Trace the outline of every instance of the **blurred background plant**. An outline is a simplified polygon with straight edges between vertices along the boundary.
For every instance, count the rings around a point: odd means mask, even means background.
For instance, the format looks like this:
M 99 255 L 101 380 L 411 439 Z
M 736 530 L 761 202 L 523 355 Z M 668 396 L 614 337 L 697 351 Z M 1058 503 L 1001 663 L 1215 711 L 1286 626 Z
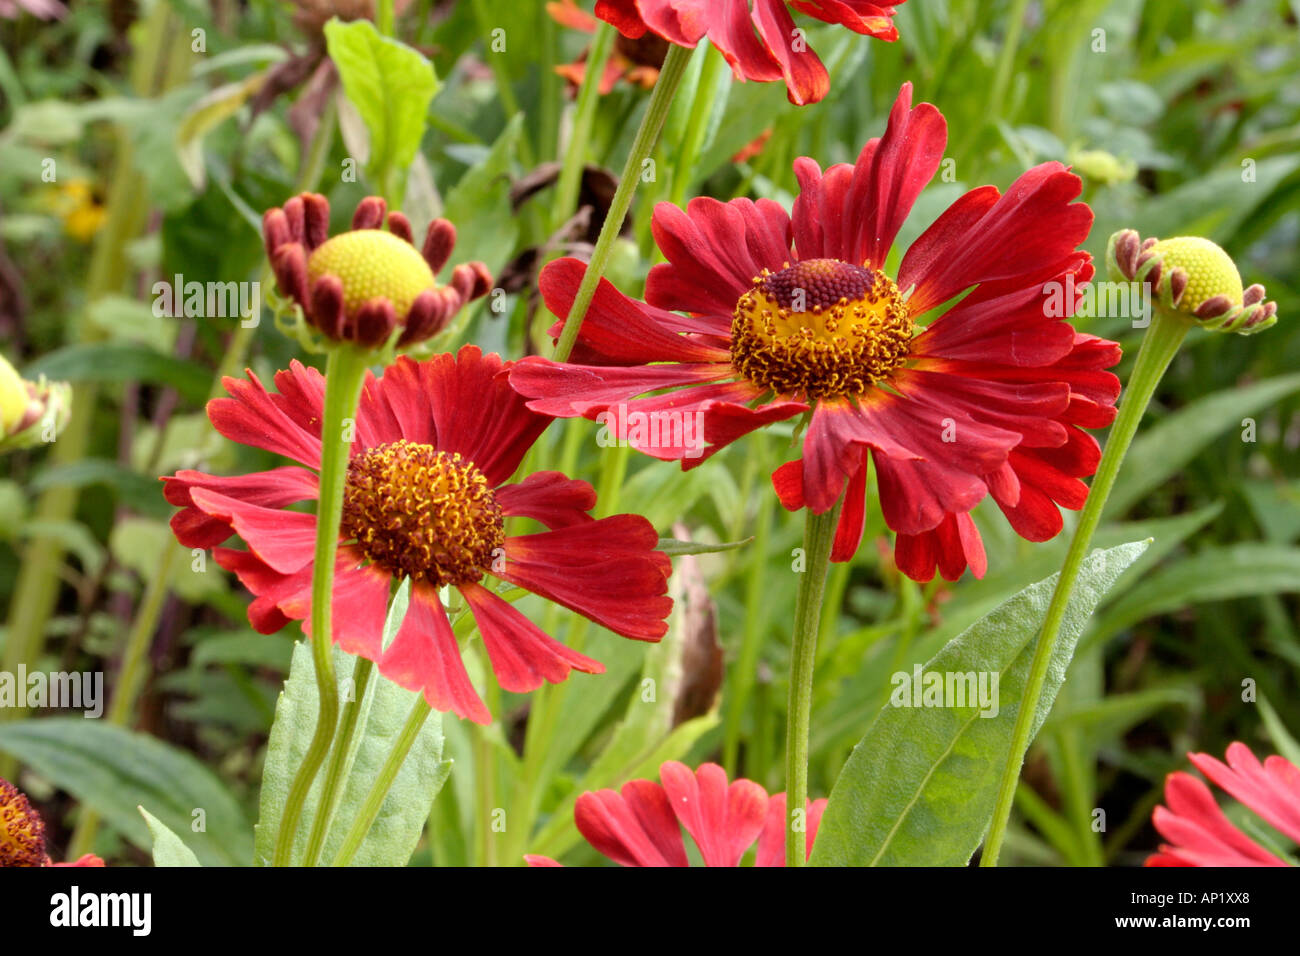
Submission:
M 0 348 L 24 376 L 73 383 L 73 416 L 57 442 L 5 455 L 0 483 L 0 588 L 8 608 L 0 670 L 105 670 L 112 706 L 105 722 L 0 709 L 0 770 L 42 807 L 53 846 L 143 863 L 152 840 L 137 803 L 176 830 L 204 807 L 207 828 L 190 843 L 202 862 L 247 862 L 268 730 L 298 630 L 261 637 L 247 627 L 244 592 L 201 554 L 174 554 L 157 476 L 185 466 L 242 472 L 275 462 L 213 436 L 202 407 L 221 377 L 249 366 L 265 377 L 298 353 L 267 317 L 247 328 L 238 317 L 158 314 L 154 282 L 260 282 L 268 300 L 259 214 L 300 189 L 319 190 L 344 211 L 369 192 L 396 192 L 418 231 L 437 214 L 460 225 L 459 258 L 485 260 L 498 287 L 435 342 L 440 351 L 471 341 L 512 358 L 548 347 L 534 278 L 546 260 L 590 251 L 647 98 L 641 79 L 658 53 L 573 26 L 573 4 L 420 1 L 392 4 L 396 36 L 431 59 L 439 81 L 403 182 L 371 182 L 367 108 L 343 95 L 322 25 L 375 15 L 371 2 L 111 1 L 0 9 Z M 1278 302 L 1279 325 L 1247 341 L 1194 332 L 1166 378 L 1110 503 L 1099 546 L 1153 536 L 1155 542 L 1109 594 L 1082 639 L 1063 693 L 1030 754 L 1002 863 L 1134 864 L 1157 846 L 1149 815 L 1188 749 L 1220 753 L 1232 739 L 1297 760 L 1300 690 L 1300 414 L 1300 252 L 1300 3 L 1284 0 L 1158 3 L 1139 0 L 914 0 L 898 8 L 896 45 L 803 21 L 832 74 L 832 93 L 814 107 L 788 108 L 782 84 L 735 84 L 714 50 L 695 53 L 608 275 L 625 293 L 638 294 L 653 253 L 648 213 L 654 202 L 696 195 L 794 198 L 793 158 L 852 162 L 906 79 L 946 114 L 950 133 L 947 160 L 899 236 L 902 249 L 960 193 L 1050 159 L 1074 164 L 1098 218 L 1088 248 L 1099 260 L 1112 231 L 1212 237 Z M 767 476 L 790 452 L 777 427 L 691 472 L 596 445 L 596 425 L 576 420 L 551 427 L 536 453 L 598 486 L 601 512 L 645 512 L 665 537 L 746 545 L 676 561 L 677 612 L 670 638 L 647 651 L 556 609 L 520 602 L 565 643 L 582 642 L 609 670 L 492 707 L 506 716 L 482 741 L 450 718 L 443 727 L 456 767 L 438 800 L 415 863 L 519 863 L 524 851 L 595 863 L 571 822 L 576 794 L 653 773 L 663 759 L 712 760 L 779 791 L 789 618 L 801 521 L 779 509 Z M 992 607 L 1058 568 L 1065 542 L 1031 546 L 977 510 L 990 561 L 986 579 L 916 585 L 892 569 L 883 521 L 869 501 L 867 547 L 832 571 L 813 718 L 810 795 L 823 796 L 891 689 L 890 674 L 910 670 Z M 1130 356 L 1141 334 L 1126 318 L 1080 318 L 1080 330 L 1121 340 Z M 606 93 L 578 87 L 583 69 L 613 57 Z M 502 806 L 512 826 L 494 835 L 490 816 Z

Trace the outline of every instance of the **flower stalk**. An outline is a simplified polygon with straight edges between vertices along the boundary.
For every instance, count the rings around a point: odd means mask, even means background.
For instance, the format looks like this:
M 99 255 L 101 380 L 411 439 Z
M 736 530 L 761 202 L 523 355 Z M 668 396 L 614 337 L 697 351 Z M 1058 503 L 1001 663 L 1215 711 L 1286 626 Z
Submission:
M 594 248 L 591 258 L 561 332 L 553 357 L 557 362 L 567 361 L 576 343 L 580 327 L 593 298 L 599 281 L 607 268 L 614 244 L 621 230 L 643 171 L 642 167 L 653 151 L 672 104 L 673 97 L 694 51 L 671 44 L 627 159 L 620 181 Z
M 787 809 L 786 832 L 786 865 L 792 867 L 804 866 L 806 856 L 806 836 L 807 774 L 810 718 L 818 639 L 822 614 L 822 603 L 832 548 L 843 502 L 843 498 L 822 515 L 808 509 L 805 517 L 804 554 L 806 564 L 796 597 L 794 637 L 792 642 L 787 717 L 786 778 Z
M 316 542 L 312 578 L 311 643 L 320 707 L 316 729 L 300 768 L 293 781 L 283 812 L 273 857 L 273 866 L 288 866 L 299 820 L 310 789 L 329 753 L 339 716 L 339 702 L 332 648 L 332 599 L 337 546 L 354 420 L 367 366 L 368 354 L 343 343 L 330 352 L 326 369 L 326 383 L 321 430 L 322 444 Z

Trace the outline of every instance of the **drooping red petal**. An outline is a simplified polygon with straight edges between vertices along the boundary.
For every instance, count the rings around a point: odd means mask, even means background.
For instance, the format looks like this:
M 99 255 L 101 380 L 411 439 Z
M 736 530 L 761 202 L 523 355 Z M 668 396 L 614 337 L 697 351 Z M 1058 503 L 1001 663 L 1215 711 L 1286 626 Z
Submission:
M 218 565 L 236 575 L 245 588 L 255 596 L 248 609 L 248 617 L 255 630 L 264 634 L 276 633 L 293 618 L 281 609 L 280 602 L 291 603 L 304 594 L 309 598 L 311 585 L 312 568 L 310 564 L 289 575 L 276 571 L 250 551 L 216 547 L 213 554 Z
M 734 77 L 739 81 L 749 80 L 765 82 L 781 79 L 783 75 L 781 66 L 767 46 L 755 33 L 749 10 L 749 0 L 712 0 L 709 11 L 709 39 L 724 57 L 732 69 Z
M 1212 781 L 1292 840 L 1300 844 L 1300 770 L 1281 757 L 1272 757 L 1268 767 L 1262 764 L 1245 744 L 1235 741 L 1226 750 L 1227 765 L 1208 754 L 1198 753 L 1189 754 L 1192 763 Z
M 224 521 L 194 506 L 190 493 L 193 488 L 202 488 L 255 505 L 275 509 L 296 502 L 314 499 L 318 492 L 318 480 L 314 473 L 293 466 L 287 466 L 267 471 L 234 476 L 217 476 L 185 469 L 164 479 L 164 496 L 169 503 L 183 508 L 171 518 L 171 526 L 179 542 L 185 547 L 207 549 L 224 542 L 234 530 Z
M 892 21 L 895 12 L 892 5 L 881 5 L 861 0 L 791 0 L 791 6 L 800 11 L 825 22 L 843 25 L 859 33 L 891 42 L 898 40 L 898 32 Z M 906 0 L 896 0 L 897 4 Z
M 534 472 L 521 482 L 502 486 L 495 491 L 496 500 L 505 516 L 517 515 L 536 519 L 551 529 L 586 523 L 593 520 L 589 513 L 596 505 L 595 491 L 587 482 L 571 479 L 557 471 Z
M 664 553 L 656 550 L 659 536 L 647 520 L 637 515 L 618 515 L 533 535 L 507 537 L 504 567 L 492 571 L 497 577 L 557 602 L 624 636 L 641 640 L 657 641 L 667 632 L 666 618 L 671 611 L 673 601 L 667 595 L 667 581 L 672 565 Z
M 491 716 L 471 682 L 461 659 L 460 650 L 436 590 L 426 585 L 412 586 L 406 617 L 388 649 L 380 656 L 379 669 L 381 674 L 408 689 L 422 692 L 430 707 L 441 712 L 452 712 L 463 718 L 485 725 L 491 723 Z
M 597 0 L 595 7 L 595 16 L 615 26 L 622 34 L 630 39 L 637 39 L 645 34 L 647 27 L 638 10 L 636 0 Z
M 758 844 L 754 865 L 758 867 L 785 867 L 786 816 L 787 794 L 778 792 L 769 798 L 765 822 Z M 828 801 L 824 798 L 808 802 L 804 825 L 806 837 L 806 858 L 811 856 L 817 832 Z
M 203 488 L 192 487 L 189 495 L 197 509 L 231 527 L 260 559 L 280 573 L 292 574 L 312 561 L 316 534 L 316 517 L 311 514 L 266 508 Z
M 741 779 L 728 784 L 726 773 L 721 766 L 711 763 L 702 764 L 695 773 L 679 762 L 669 760 L 660 767 L 660 775 L 670 806 L 683 826 L 696 842 L 707 867 L 735 867 L 762 830 L 767 811 L 768 797 L 763 788 L 752 781 Z
M 982 578 L 987 570 L 987 560 L 980 533 L 968 513 L 946 514 L 940 524 L 933 529 L 916 535 L 898 534 L 895 545 L 895 562 L 901 572 L 917 582 L 927 582 L 933 579 L 936 569 L 946 581 L 957 581 L 969 566 L 975 578 Z
M 516 693 L 524 693 L 534 690 L 544 682 L 559 683 L 566 679 L 571 669 L 594 674 L 603 673 L 604 667 L 598 662 L 566 647 L 547 635 L 515 608 L 498 596 L 477 584 L 464 584 L 458 588 L 470 606 L 497 680 L 503 689 Z
M 767 48 L 778 63 L 786 82 L 789 101 L 797 106 L 820 102 L 829 93 L 830 77 L 822 61 L 808 45 L 805 32 L 797 29 L 783 0 L 753 0 L 752 19 Z
M 625 784 L 621 793 L 611 790 L 589 791 L 579 796 L 575 808 L 575 823 L 579 831 L 596 850 L 619 864 L 631 867 L 685 867 L 689 864 L 680 830 L 663 788 L 649 781 L 637 780 Z
M 705 35 L 709 24 L 708 5 L 717 0 L 637 0 L 636 5 L 645 24 L 653 31 L 671 42 L 681 46 L 692 47 Z
M 1227 819 L 1208 787 L 1196 777 L 1184 772 L 1176 772 L 1167 776 L 1165 794 L 1167 807 L 1157 807 L 1153 815 L 1153 823 L 1162 836 L 1174 843 L 1172 849 L 1181 861 L 1196 861 L 1195 865 L 1280 866 L 1283 862 L 1253 841 Z

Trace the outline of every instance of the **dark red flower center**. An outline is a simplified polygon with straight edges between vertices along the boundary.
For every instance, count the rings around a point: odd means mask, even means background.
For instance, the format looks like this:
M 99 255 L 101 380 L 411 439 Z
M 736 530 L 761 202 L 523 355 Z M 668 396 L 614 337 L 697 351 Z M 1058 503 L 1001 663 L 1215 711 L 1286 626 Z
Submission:
M 0 867 L 41 867 L 46 861 L 44 827 L 43 822 L 24 794 L 7 781 L 0 779 Z
M 895 283 L 883 273 L 833 259 L 809 259 L 773 273 L 765 269 L 738 302 L 733 316 L 731 353 L 734 367 L 754 384 L 779 394 L 801 393 L 811 400 L 861 394 L 884 379 L 907 359 L 914 325 Z
M 397 577 L 405 576 L 440 587 L 477 582 L 499 554 L 505 538 L 502 512 L 489 482 L 479 469 L 456 453 L 448 454 L 430 446 L 403 440 L 365 450 L 350 461 L 344 496 L 342 527 L 344 537 L 354 539 L 371 562 Z

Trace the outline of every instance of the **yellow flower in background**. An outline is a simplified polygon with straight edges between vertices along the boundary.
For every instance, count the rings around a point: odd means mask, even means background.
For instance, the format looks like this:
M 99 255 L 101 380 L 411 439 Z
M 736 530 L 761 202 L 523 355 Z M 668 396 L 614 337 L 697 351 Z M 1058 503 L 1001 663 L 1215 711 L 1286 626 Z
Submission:
M 49 208 L 62 220 L 65 232 L 78 241 L 89 242 L 102 226 L 106 215 L 105 207 L 96 197 L 89 180 L 78 177 L 57 185 L 56 191 L 48 200 Z

